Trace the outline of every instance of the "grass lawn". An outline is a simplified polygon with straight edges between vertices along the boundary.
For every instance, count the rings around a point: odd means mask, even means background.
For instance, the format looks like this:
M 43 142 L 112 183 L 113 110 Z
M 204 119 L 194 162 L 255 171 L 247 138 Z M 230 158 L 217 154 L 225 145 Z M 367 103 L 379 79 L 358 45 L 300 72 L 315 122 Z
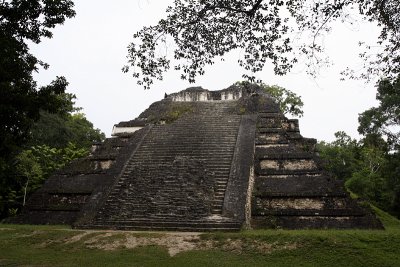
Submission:
M 156 233 L 119 231 L 84 231 L 74 230 L 64 226 L 41 226 L 0 224 L 0 266 L 187 266 L 191 267 L 200 266 L 356 266 L 364 267 L 369 266 L 400 266 L 400 222 L 384 212 L 377 211 L 385 225 L 386 230 L 382 231 L 352 230 L 271 230 L 243 231 L 235 233 L 174 233 L 160 232 Z

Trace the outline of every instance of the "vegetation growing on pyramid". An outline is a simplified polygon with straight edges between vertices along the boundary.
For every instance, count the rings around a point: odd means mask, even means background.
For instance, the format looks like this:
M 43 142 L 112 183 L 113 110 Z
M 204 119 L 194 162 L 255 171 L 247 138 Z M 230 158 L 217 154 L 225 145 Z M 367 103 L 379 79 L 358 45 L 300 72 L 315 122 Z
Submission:
M 283 114 L 288 115 L 295 117 L 301 117 L 304 115 L 303 108 L 304 104 L 300 96 L 292 91 L 280 86 L 276 85 L 268 85 L 264 83 L 255 84 L 253 85 L 258 86 L 264 90 L 268 94 L 278 103 Z M 250 86 L 248 85 L 252 84 L 246 81 L 242 81 L 240 82 L 236 82 L 234 85 L 241 87 Z

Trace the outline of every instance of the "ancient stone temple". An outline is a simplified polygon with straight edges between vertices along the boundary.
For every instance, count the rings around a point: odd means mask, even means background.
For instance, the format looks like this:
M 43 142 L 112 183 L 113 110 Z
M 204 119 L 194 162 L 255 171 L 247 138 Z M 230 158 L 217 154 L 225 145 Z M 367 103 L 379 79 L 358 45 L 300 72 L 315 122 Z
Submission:
M 323 165 L 315 151 L 316 140 L 300 136 L 298 121 L 286 118 L 280 111 L 277 104 L 257 86 L 243 86 L 234 86 L 218 91 L 210 91 L 200 88 L 191 88 L 168 96 L 164 99 L 154 103 L 137 118 L 114 126 L 113 137 L 100 144 L 95 144 L 89 157 L 74 162 L 48 179 L 42 188 L 32 195 L 23 213 L 16 220 L 20 222 L 39 224 L 70 224 L 79 228 L 190 230 L 234 230 L 244 228 L 382 228 L 381 224 L 370 211 L 349 197 L 341 182 L 335 180 L 323 170 Z

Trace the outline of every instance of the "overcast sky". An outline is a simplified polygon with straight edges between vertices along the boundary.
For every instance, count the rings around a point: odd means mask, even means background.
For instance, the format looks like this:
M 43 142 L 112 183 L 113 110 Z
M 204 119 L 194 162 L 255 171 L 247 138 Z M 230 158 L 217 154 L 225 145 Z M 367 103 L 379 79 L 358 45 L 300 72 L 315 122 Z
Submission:
M 152 103 L 163 98 L 164 93 L 173 93 L 191 86 L 199 86 L 211 90 L 223 89 L 240 80 L 243 72 L 237 63 L 238 53 L 231 53 L 224 61 L 207 68 L 205 75 L 198 78 L 194 85 L 179 79 L 179 74 L 173 71 L 166 74 L 164 81 L 156 82 L 152 89 L 144 91 L 129 74 L 122 73 L 121 68 L 126 63 L 127 47 L 134 33 L 144 26 L 154 24 L 164 16 L 166 7 L 171 4 L 173 0 L 136 0 L 126 1 L 86 0 L 75 2 L 76 17 L 55 29 L 53 39 L 45 40 L 38 45 L 32 46 L 32 51 L 37 57 L 50 65 L 49 70 L 41 70 L 35 77 L 40 85 L 46 85 L 57 76 L 65 76 L 70 83 L 68 91 L 77 95 L 77 105 L 81 107 L 89 120 L 109 136 L 113 125 L 119 122 L 133 119 Z M 374 84 L 366 84 L 361 81 L 340 81 L 340 71 L 348 66 L 356 68 L 360 67 L 358 42 L 362 40 L 373 42 L 378 34 L 378 29 L 369 23 L 357 23 L 353 25 L 336 23 L 331 34 L 324 41 L 329 55 L 334 65 L 321 71 L 317 80 L 305 75 L 304 68 L 300 65 L 290 74 L 282 77 L 273 75 L 271 65 L 257 75 L 267 84 L 281 86 L 293 91 L 301 96 L 305 104 L 304 117 L 300 119 L 300 129 L 303 136 L 316 138 L 320 140 L 333 141 L 335 131 L 342 130 L 357 138 L 358 114 L 376 104 L 375 97 L 376 89 Z

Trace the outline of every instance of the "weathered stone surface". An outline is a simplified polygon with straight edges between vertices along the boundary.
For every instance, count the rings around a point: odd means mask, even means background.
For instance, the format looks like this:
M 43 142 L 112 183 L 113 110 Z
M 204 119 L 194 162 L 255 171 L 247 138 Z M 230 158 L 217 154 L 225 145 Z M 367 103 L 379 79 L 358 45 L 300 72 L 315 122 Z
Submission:
M 220 91 L 209 91 L 196 86 L 168 96 L 164 100 L 154 103 L 137 118 L 131 121 L 118 123 L 114 127 L 114 136 L 101 144 L 94 144 L 91 156 L 74 162 L 50 178 L 31 198 L 22 214 L 12 222 L 51 224 L 58 223 L 67 223 L 79 228 L 182 230 L 196 231 L 211 230 L 237 230 L 244 226 L 256 228 L 266 227 L 283 228 L 381 228 L 381 224 L 370 211 L 359 206 L 345 191 L 342 184 L 323 171 L 320 160 L 315 152 L 316 140 L 301 137 L 297 120 L 287 119 L 279 110 L 278 105 L 256 85 L 238 87 L 234 86 Z
M 231 217 L 243 222 L 246 226 L 250 225 L 251 210 L 250 203 L 251 193 L 253 189 L 253 180 L 252 180 L 254 173 L 253 167 L 254 163 L 254 137 L 256 129 L 255 123 L 256 121 L 256 115 L 247 115 L 243 116 L 240 124 L 236 146 L 232 161 L 230 173 L 225 195 L 224 200 L 223 215 Z
M 142 130 L 125 139 L 115 138 L 108 139 L 102 144 L 97 144 L 91 155 L 85 159 L 74 161 L 68 166 L 60 170 L 46 181 L 42 188 L 35 192 L 28 201 L 26 206 L 21 215 L 15 218 L 11 218 L 9 222 L 23 223 L 46 224 L 70 224 L 87 221 L 94 216 L 97 211 L 99 204 L 120 172 L 132 152 L 139 143 L 146 130 Z M 102 169 L 98 159 L 105 160 L 107 163 L 102 167 L 110 167 Z M 112 158 L 112 164 L 108 164 L 109 158 Z
M 255 156 L 255 177 L 252 201 L 252 215 L 251 224 L 253 228 L 287 228 L 291 229 L 308 228 L 382 228 L 381 224 L 369 210 L 361 207 L 353 200 L 349 196 L 343 188 L 343 184 L 333 179 L 323 171 L 321 162 L 315 152 L 316 139 L 303 138 L 300 134 L 297 120 L 290 120 L 279 114 L 259 112 L 257 125 L 258 129 L 255 140 L 256 147 Z
M 190 221 L 204 222 L 214 215 L 221 216 L 227 184 L 229 179 L 241 117 L 231 112 L 235 106 L 235 102 L 194 102 L 191 108 L 197 111 L 196 116 L 191 113 L 183 114 L 173 122 L 168 124 L 157 124 L 151 129 L 141 145 L 129 161 L 108 196 L 106 201 L 101 208 L 91 224 L 100 227 L 119 227 L 123 221 L 123 228 L 136 226 L 139 222 L 146 220 L 155 228 L 167 221 L 175 221 L 176 225 L 182 225 Z M 232 222 L 237 219 L 232 215 Z M 90 228 L 90 225 L 81 226 Z

